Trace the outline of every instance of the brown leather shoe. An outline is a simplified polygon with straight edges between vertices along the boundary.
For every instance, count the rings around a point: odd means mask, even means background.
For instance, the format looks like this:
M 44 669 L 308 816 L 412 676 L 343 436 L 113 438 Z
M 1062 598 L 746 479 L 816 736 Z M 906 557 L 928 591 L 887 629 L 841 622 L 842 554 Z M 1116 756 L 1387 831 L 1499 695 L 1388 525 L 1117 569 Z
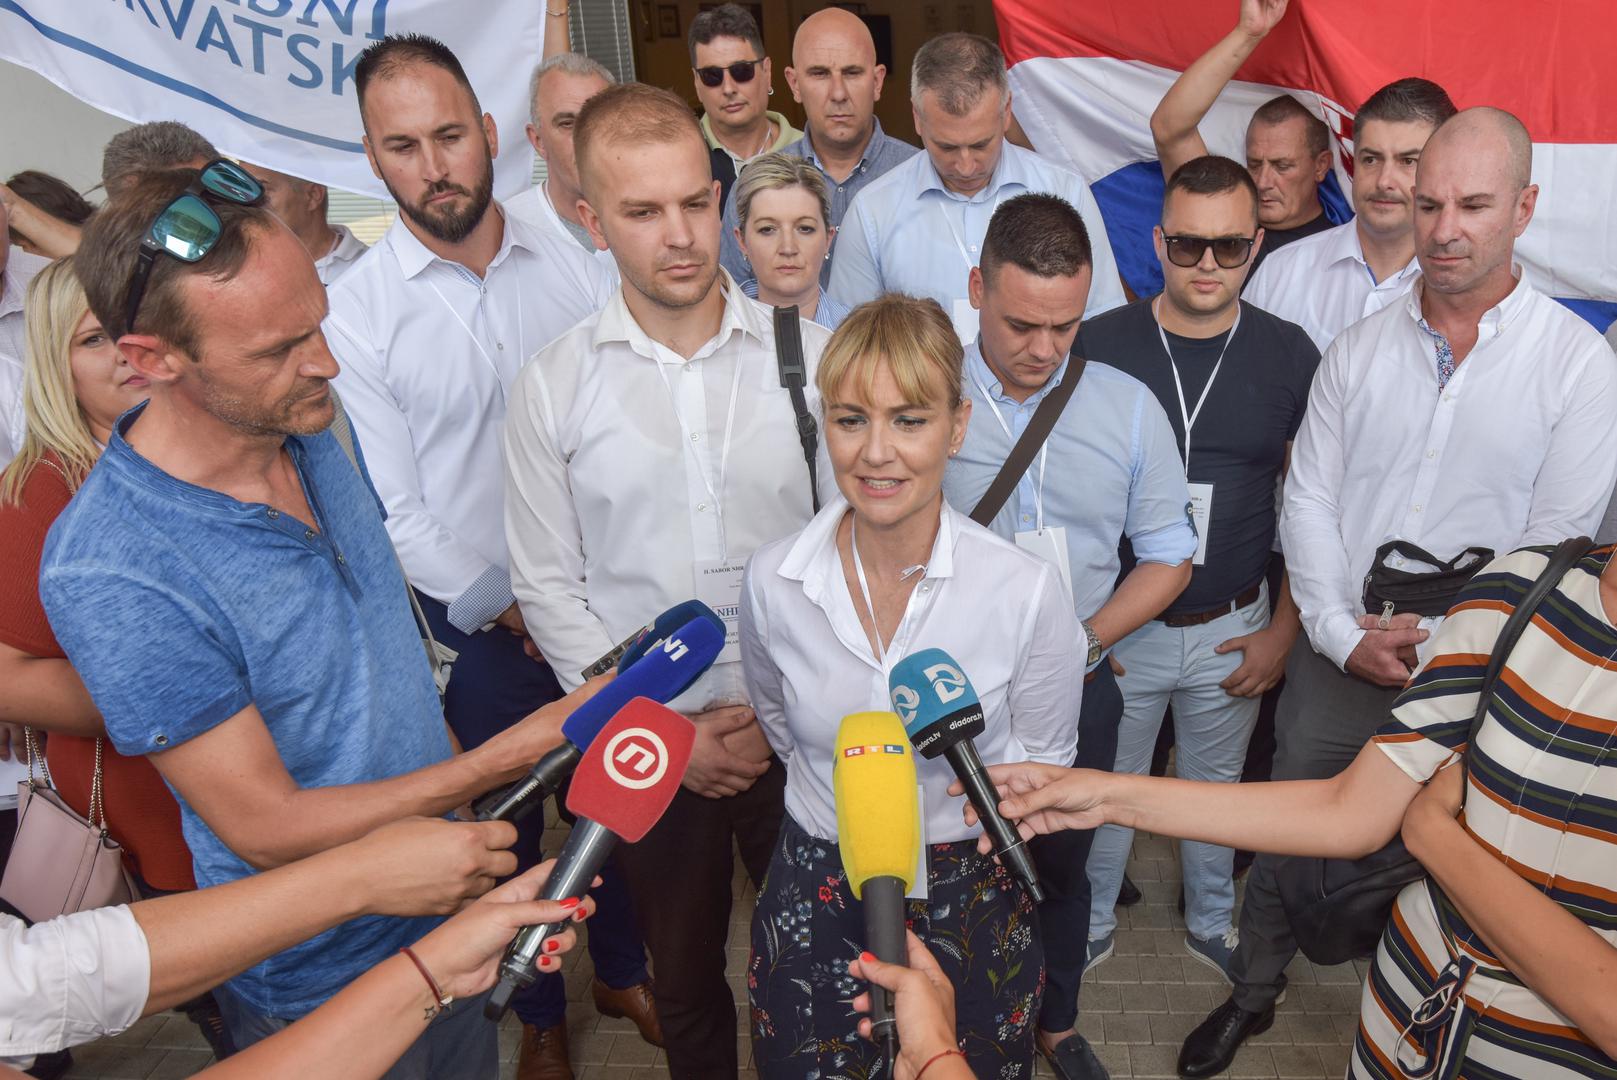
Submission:
M 575 1080 L 570 1066 L 565 1022 L 543 1030 L 525 1024 L 522 1028 L 522 1036 L 516 1072 L 517 1080 Z
M 592 994 L 597 1011 L 603 1016 L 614 1018 L 626 1018 L 632 1020 L 644 1040 L 654 1046 L 662 1048 L 664 1044 L 656 1009 L 652 980 L 621 990 L 613 990 L 597 978 L 592 980 Z

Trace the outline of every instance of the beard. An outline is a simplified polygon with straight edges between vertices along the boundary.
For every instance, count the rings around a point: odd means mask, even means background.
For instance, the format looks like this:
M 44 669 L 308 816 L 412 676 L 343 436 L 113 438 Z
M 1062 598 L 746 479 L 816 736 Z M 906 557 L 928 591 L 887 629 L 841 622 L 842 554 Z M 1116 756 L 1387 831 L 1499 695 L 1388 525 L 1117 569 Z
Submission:
M 477 227 L 486 213 L 492 200 L 493 160 L 486 138 L 483 143 L 483 170 L 474 189 L 469 189 L 446 180 L 435 182 L 422 196 L 418 203 L 408 202 L 389 182 L 383 181 L 402 213 L 412 222 L 438 241 L 450 244 L 460 243 Z M 447 192 L 470 196 L 470 203 L 460 209 L 446 208 L 441 210 L 428 206 L 428 200 Z
M 277 401 L 267 404 L 251 401 L 227 391 L 198 369 L 204 407 L 210 415 L 245 432 L 260 436 L 313 436 L 327 429 L 335 418 L 335 407 L 326 379 L 301 379 L 299 389 Z

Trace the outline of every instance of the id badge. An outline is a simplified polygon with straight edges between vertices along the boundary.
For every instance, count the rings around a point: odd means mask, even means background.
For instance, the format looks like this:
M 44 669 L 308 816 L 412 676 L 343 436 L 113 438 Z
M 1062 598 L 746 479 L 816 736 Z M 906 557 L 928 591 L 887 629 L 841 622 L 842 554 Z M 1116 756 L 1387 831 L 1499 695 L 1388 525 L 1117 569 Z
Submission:
M 972 306 L 969 299 L 961 299 L 953 300 L 952 322 L 959 338 L 963 345 L 968 347 L 977 339 L 980 322 L 980 312 Z
M 928 899 L 929 891 L 929 848 L 927 834 L 927 824 L 924 788 L 918 783 L 917 790 L 918 817 L 920 840 L 914 877 L 914 882 L 906 894 L 906 899 L 923 901 Z
M 1197 536 L 1197 545 L 1193 560 L 1193 566 L 1201 566 L 1205 564 L 1210 528 L 1210 521 L 1213 499 L 1214 485 L 1209 483 L 1192 482 L 1187 484 L 1190 499 L 1188 508 L 1193 526 Z
M 739 661 L 739 620 L 740 598 L 745 566 L 745 562 L 716 560 L 698 560 L 695 564 L 695 591 L 699 600 L 713 610 L 723 621 L 726 633 L 724 646 L 715 663 L 726 663 Z
M 1064 527 L 1048 527 L 1042 530 L 1034 530 L 1015 533 L 1016 546 L 1034 553 L 1053 563 L 1058 569 L 1069 607 L 1074 603 L 1066 532 Z

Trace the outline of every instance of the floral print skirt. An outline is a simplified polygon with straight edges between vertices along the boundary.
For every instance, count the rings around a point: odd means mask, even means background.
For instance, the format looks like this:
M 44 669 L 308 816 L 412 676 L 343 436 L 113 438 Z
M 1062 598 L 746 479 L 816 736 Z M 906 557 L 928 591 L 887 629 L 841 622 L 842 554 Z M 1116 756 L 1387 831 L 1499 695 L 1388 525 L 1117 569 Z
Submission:
M 835 841 L 811 837 L 788 814 L 755 911 L 747 973 L 755 1063 L 762 1080 L 874 1080 L 885 1075 L 878 1050 L 857 1034 L 858 1015 L 848 1002 L 865 987 L 848 974 L 846 965 L 864 949 L 863 906 L 852 896 Z M 929 899 L 908 903 L 908 925 L 927 946 L 954 986 L 958 1041 L 979 1080 L 1020 1080 L 1033 1077 L 1034 1027 L 1044 986 L 1043 950 L 1032 905 L 1025 892 L 1001 866 L 976 851 L 975 841 L 929 845 Z

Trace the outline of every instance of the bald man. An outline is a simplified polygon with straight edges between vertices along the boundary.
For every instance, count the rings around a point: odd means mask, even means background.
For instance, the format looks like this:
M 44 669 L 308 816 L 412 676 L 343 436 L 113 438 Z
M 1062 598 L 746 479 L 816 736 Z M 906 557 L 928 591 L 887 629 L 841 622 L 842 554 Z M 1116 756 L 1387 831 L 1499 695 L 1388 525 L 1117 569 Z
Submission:
M 1360 587 L 1385 542 L 1397 539 L 1447 561 L 1472 548 L 1497 553 L 1594 533 L 1617 478 L 1617 357 L 1590 325 L 1533 287 L 1513 260 L 1514 243 L 1531 222 L 1539 191 L 1531 180 L 1532 141 L 1518 119 L 1501 109 L 1475 108 L 1459 112 L 1439 127 L 1422 150 L 1414 187 L 1416 257 L 1421 271 L 1407 297 L 1347 328 L 1332 342 L 1321 361 L 1291 457 L 1280 531 L 1305 634 L 1290 654 L 1277 716 L 1276 780 L 1324 778 L 1343 770 L 1387 717 L 1441 617 L 1365 608 Z M 1276 858 L 1259 855 L 1248 878 L 1232 972 L 1234 994 L 1186 1038 L 1178 1064 L 1181 1076 L 1209 1077 L 1227 1067 L 1243 1039 L 1268 1027 L 1296 947 L 1276 888 Z M 1432 570 L 1425 560 L 1389 555 L 1384 563 L 1415 574 Z
M 914 146 L 886 135 L 874 113 L 875 102 L 880 99 L 887 69 L 877 61 L 873 39 L 863 20 L 842 8 L 826 8 L 804 19 L 793 41 L 792 64 L 784 72 L 795 100 L 803 105 L 807 118 L 804 135 L 781 151 L 813 162 L 825 176 L 831 195 L 831 228 L 838 227 L 857 192 L 917 152 Z M 738 222 L 733 199 L 726 199 L 720 261 L 742 283 L 753 275 L 733 235 Z M 828 285 L 835 248 L 835 242 L 820 272 L 821 287 Z

